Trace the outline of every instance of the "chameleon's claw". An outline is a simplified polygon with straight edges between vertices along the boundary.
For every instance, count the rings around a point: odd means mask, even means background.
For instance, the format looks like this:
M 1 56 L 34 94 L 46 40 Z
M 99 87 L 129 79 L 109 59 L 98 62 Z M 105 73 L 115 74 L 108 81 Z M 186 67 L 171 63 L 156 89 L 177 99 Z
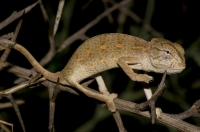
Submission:
M 116 108 L 113 100 L 116 98 L 117 98 L 118 95 L 114 93 L 107 95 L 106 96 L 108 97 L 106 101 L 105 101 L 107 106 L 109 110 L 109 111 L 114 112 L 116 111 Z
M 145 75 L 146 79 L 145 77 L 145 82 L 148 83 L 153 81 L 153 77 L 151 76 Z
M 148 83 L 152 81 L 153 81 L 153 77 L 151 76 L 149 76 L 145 74 L 139 74 L 136 76 L 136 80 L 140 82 L 140 81 L 143 82 Z

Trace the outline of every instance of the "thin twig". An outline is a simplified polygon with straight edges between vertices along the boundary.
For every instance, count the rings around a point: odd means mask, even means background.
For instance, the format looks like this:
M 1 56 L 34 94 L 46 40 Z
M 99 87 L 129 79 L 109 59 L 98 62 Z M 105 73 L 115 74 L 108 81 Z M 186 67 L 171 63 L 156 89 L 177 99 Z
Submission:
M 54 37 L 57 31 L 60 20 L 62 13 L 63 8 L 64 6 L 65 0 L 60 0 L 59 3 L 56 17 L 54 27 L 53 33 L 53 37 Z
M 24 18 L 21 18 L 16 27 L 15 30 L 13 37 L 12 36 L 11 41 L 15 42 L 16 40 L 22 25 L 23 19 Z M 24 15 L 24 14 L 23 13 L 23 15 Z
M 55 90 L 54 87 L 50 86 L 49 88 L 48 86 L 49 92 L 50 102 L 49 117 L 49 132 L 54 132 L 55 131 L 54 124 L 54 120 L 55 106 L 55 101 L 59 92 L 60 92 L 59 85 L 59 77 L 55 86 Z
M 1 125 L 0 123 L 1 132 L 11 132 L 11 130 L 9 130 L 7 126 L 2 123 L 1 124 L 1 119 L 0 121 Z
M 197 100 L 197 101 L 193 103 L 192 107 L 186 111 L 183 112 L 178 114 L 167 114 L 171 117 L 177 119 L 181 119 L 182 120 L 188 118 L 192 116 L 194 117 L 198 117 L 199 118 L 200 104 L 200 100 Z
M 54 124 L 54 120 L 55 106 L 55 102 L 52 101 L 52 97 L 53 99 L 55 89 L 54 89 L 56 86 L 56 84 L 51 85 L 53 84 L 49 83 L 47 83 L 47 86 L 49 94 L 49 125 L 48 126 L 49 132 L 54 132 L 55 131 Z
M 21 17 L 22 15 L 27 13 L 31 11 L 38 3 L 39 2 L 35 2 L 35 3 L 29 6 L 18 12 L 16 12 L 16 11 L 11 14 L 10 16 L 0 23 L 0 30 L 7 26 L 8 25 L 15 20 Z
M 6 122 L 2 120 L 0 120 L 0 123 L 10 126 L 11 126 L 12 130 L 12 132 L 13 132 L 13 124 Z M 8 131 L 6 132 L 11 132 L 5 128 L 3 129 Z M 1 127 L 2 127 L 2 126 L 1 125 Z
M 120 132 L 127 132 L 125 128 L 124 127 L 121 117 L 119 111 L 117 111 L 113 113 L 113 116 L 117 124 L 119 131 Z
M 42 3 L 42 0 L 39 0 L 40 8 L 42 12 L 44 20 L 48 26 L 49 27 L 48 32 L 48 36 L 49 40 L 50 48 L 48 52 L 45 57 L 44 57 L 39 61 L 40 65 L 44 66 L 50 62 L 55 55 L 56 53 L 55 48 L 55 44 L 52 33 L 50 29 L 49 20 L 48 21 L 48 16 L 44 7 Z
M 3 109 L 12 107 L 12 104 L 9 102 L 5 102 L 7 103 L 0 103 L 0 109 Z M 25 101 L 23 100 L 17 100 L 15 101 L 17 105 L 21 105 L 25 103 Z
M 110 14 L 108 14 L 107 17 L 110 24 L 113 24 L 114 21 L 112 15 Z M 109 9 L 108 8 L 108 2 L 110 1 L 106 0 L 102 0 L 102 1 L 104 5 L 105 10 Z
M 1 91 L 0 92 L 0 96 L 6 96 L 15 92 L 24 88 L 28 86 L 33 85 L 39 82 L 45 81 L 47 79 L 44 78 L 42 78 L 40 79 L 35 82 L 30 84 L 30 82 L 28 81 L 22 83 L 11 88 Z
M 50 62 L 55 55 L 56 53 L 55 48 L 56 50 L 55 45 L 54 39 L 52 33 L 50 29 L 49 21 L 47 13 L 43 5 L 42 0 L 38 0 L 40 7 L 44 20 L 48 26 L 48 36 L 49 40 L 50 48 L 48 52 L 39 62 L 40 65 L 43 66 L 44 66 Z M 22 78 L 20 78 L 14 81 L 16 82 L 13 83 L 17 84 L 21 83 L 25 80 Z M 34 69 L 33 67 L 32 70 Z
M 20 20 L 17 25 L 15 29 L 15 31 L 13 37 L 12 36 L 11 41 L 15 42 L 17 37 L 22 24 L 23 19 L 20 19 Z M 10 53 L 12 48 L 6 48 L 6 49 L 0 59 L 1 62 L 5 62 L 7 58 Z M 1 65 L 0 68 L 1 69 L 2 69 Z
M 6 34 L 1 36 L 2 38 L 7 39 L 11 39 L 13 36 L 13 32 Z
M 6 96 L 10 101 L 12 105 L 19 120 L 23 130 L 23 132 L 26 132 L 23 120 L 21 116 L 20 111 L 17 104 L 16 103 L 14 99 L 11 94 L 10 94 Z

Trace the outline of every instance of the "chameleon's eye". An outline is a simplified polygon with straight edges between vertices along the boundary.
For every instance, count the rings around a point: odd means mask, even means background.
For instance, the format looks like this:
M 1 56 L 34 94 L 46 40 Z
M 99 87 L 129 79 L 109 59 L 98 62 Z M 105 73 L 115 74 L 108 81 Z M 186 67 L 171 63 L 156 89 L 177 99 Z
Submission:
M 171 51 L 166 51 L 167 54 L 171 53 L 169 52 Z
M 161 56 L 162 56 L 163 59 L 167 60 L 171 59 L 171 55 L 169 50 L 167 50 L 163 52 Z

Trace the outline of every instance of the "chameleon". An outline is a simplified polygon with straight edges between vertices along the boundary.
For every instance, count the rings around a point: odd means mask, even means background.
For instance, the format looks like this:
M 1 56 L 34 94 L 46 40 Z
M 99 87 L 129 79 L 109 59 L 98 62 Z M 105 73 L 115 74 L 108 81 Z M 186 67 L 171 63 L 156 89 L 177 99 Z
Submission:
M 184 50 L 181 45 L 162 38 L 154 38 L 149 42 L 137 37 L 125 34 L 117 33 L 108 33 L 95 36 L 87 40 L 80 45 L 76 50 L 66 65 L 63 70 L 55 73 L 50 72 L 42 67 L 28 51 L 28 50 L 19 44 L 15 44 L 13 48 L 17 50 L 23 54 L 29 61 L 36 70 L 36 71 L 40 73 L 48 80 L 56 83 L 59 77 L 60 83 L 64 85 L 69 85 L 75 87 L 89 97 L 94 98 L 100 101 L 105 102 L 108 108 L 112 112 L 116 111 L 115 105 L 113 100 L 117 97 L 117 94 L 113 93 L 110 94 L 107 89 L 100 74 L 101 72 L 115 68 L 121 68 L 128 75 L 131 80 L 135 81 L 148 83 L 153 80 L 153 77 L 146 74 L 137 74 L 132 70 L 141 70 L 149 72 L 162 73 L 167 72 L 167 74 L 174 74 L 179 73 L 186 68 L 184 54 Z M 80 85 L 81 80 L 91 77 L 96 79 L 99 86 L 99 90 L 104 94 L 95 93 L 86 89 Z M 1 46 L 1 50 L 3 49 Z

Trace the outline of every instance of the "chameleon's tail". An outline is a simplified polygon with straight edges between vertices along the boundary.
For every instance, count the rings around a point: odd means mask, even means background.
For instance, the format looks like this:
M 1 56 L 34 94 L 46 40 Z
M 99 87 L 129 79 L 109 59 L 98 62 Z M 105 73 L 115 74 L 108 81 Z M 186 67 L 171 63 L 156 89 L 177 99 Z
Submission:
M 29 51 L 19 44 L 15 44 L 14 46 L 14 50 L 15 49 L 24 55 L 35 69 L 36 69 L 36 71 L 40 73 L 47 79 L 54 82 L 57 82 L 58 76 L 59 75 L 50 72 L 43 68 L 38 62 L 29 52 Z

